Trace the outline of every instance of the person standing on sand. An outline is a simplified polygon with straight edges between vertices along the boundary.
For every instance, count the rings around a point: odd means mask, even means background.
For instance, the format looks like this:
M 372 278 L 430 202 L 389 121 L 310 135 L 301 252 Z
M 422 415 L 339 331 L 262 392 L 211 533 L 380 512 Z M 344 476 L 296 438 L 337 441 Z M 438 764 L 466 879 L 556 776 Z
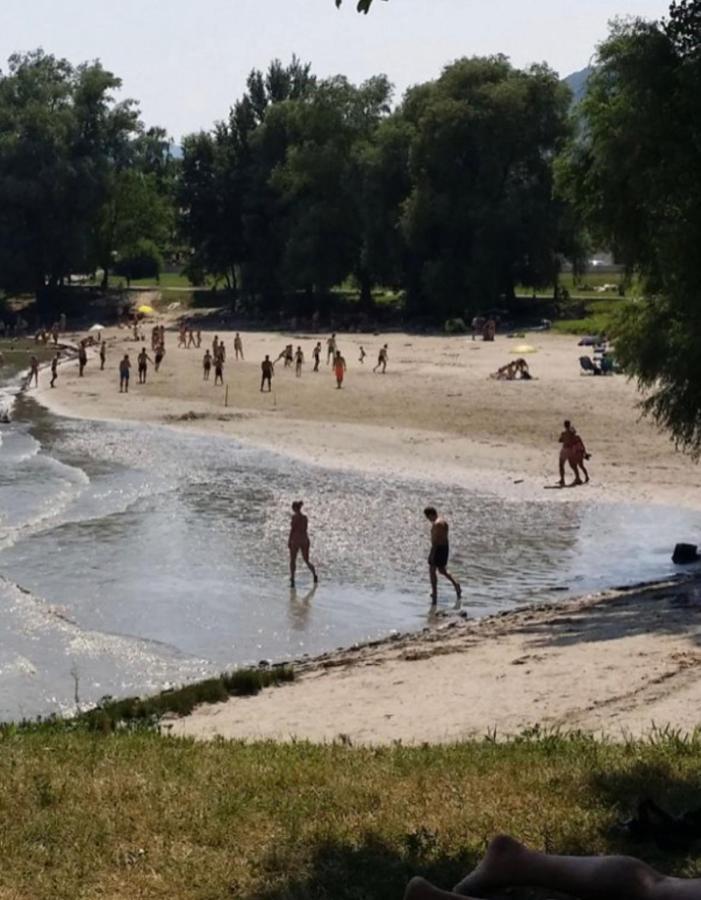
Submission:
M 313 371 L 317 372 L 319 371 L 321 351 L 322 351 L 321 342 L 317 342 L 317 343 L 313 351 L 314 366 Z
M 58 373 L 58 363 L 60 358 L 60 354 L 58 351 L 53 358 L 51 362 L 51 374 L 50 387 L 54 389 Z
M 165 348 L 163 344 L 159 342 L 156 348 L 154 362 L 154 367 L 156 372 L 158 372 L 165 355 Z
M 119 365 L 120 385 L 119 393 L 128 392 L 129 388 L 130 371 L 131 365 L 129 355 L 125 354 Z
M 223 385 L 223 376 L 224 358 L 221 352 L 219 352 L 216 357 L 214 361 L 214 368 L 215 372 L 214 385 L 220 384 Z M 221 344 L 220 349 L 221 351 Z
M 388 361 L 388 346 L 386 343 L 380 350 L 378 356 L 378 361 L 376 365 L 373 369 L 373 374 L 380 368 L 385 375 Z
M 327 364 L 334 362 L 337 350 L 336 334 L 334 332 L 327 341 Z
M 39 363 L 37 357 L 32 355 L 30 359 L 30 369 L 29 378 L 27 384 L 30 387 L 33 379 L 34 381 L 35 387 L 38 387 Z
M 102 340 L 100 347 L 99 360 L 100 358 L 100 370 L 103 371 L 105 367 L 106 357 L 106 342 Z
M 212 364 L 212 356 L 208 348 L 203 358 L 203 381 L 209 381 Z
M 138 370 L 139 384 L 145 384 L 147 379 L 148 363 L 152 361 L 146 351 L 146 347 L 144 346 L 139 354 L 137 358 L 138 366 Z
M 268 385 L 268 392 L 272 391 L 271 381 L 274 374 L 274 365 L 267 354 L 261 365 L 261 370 L 262 374 L 260 391 L 263 392 L 266 381 Z
M 302 350 L 300 346 L 298 346 L 295 355 L 295 369 L 296 377 L 301 377 L 302 373 L 302 368 L 304 361 L 304 355 Z
M 359 363 L 364 364 L 364 360 L 366 357 L 366 351 L 365 351 L 363 346 L 361 345 L 359 349 L 360 354 L 359 359 Z
M 340 351 L 336 351 L 334 362 L 334 372 L 337 383 L 337 389 L 341 389 L 343 383 L 346 370 L 347 369 L 346 362 Z
M 239 332 L 236 332 L 234 342 L 235 360 L 238 361 L 239 357 L 243 362 L 244 358 L 242 339 Z
M 570 450 L 570 463 L 575 472 L 576 478 L 574 484 L 579 486 L 583 483 L 579 474 L 580 468 L 584 476 L 584 484 L 590 481 L 588 472 L 583 462 L 590 458 L 582 439 L 573 427 L 572 429 L 574 436 Z
M 423 511 L 426 517 L 431 524 L 431 547 L 428 559 L 431 588 L 432 607 L 437 604 L 437 572 L 445 577 L 452 584 L 455 589 L 458 601 L 461 599 L 462 593 L 461 586 L 447 570 L 449 555 L 449 526 L 446 520 L 438 515 L 435 507 L 428 507 Z
M 565 487 L 565 464 L 568 463 L 572 469 L 577 480 L 579 480 L 579 475 L 572 461 L 573 451 L 577 437 L 576 432 L 569 420 L 564 420 L 564 429 L 558 440 L 561 446 L 559 457 L 559 487 Z
M 79 376 L 82 377 L 84 376 L 84 370 L 88 360 L 87 355 L 87 351 L 85 345 L 85 340 L 80 342 L 78 357 L 79 367 Z
M 314 584 L 318 584 L 318 576 L 315 568 L 310 561 L 310 540 L 308 534 L 308 518 L 302 513 L 303 501 L 294 501 L 292 505 L 293 514 L 291 518 L 291 524 L 288 545 L 290 556 L 290 587 L 295 588 L 296 564 L 297 556 L 301 552 L 303 559 L 313 576 Z

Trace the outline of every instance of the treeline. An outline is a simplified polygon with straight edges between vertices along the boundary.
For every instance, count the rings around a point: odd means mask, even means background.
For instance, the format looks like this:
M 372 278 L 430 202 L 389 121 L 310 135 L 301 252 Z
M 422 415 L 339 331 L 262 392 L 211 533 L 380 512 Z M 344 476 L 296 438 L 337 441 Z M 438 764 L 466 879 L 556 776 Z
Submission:
M 245 93 L 212 130 L 184 138 L 181 159 L 176 159 L 163 129 L 145 129 L 134 101 L 114 102 L 120 80 L 96 63 L 76 67 L 39 51 L 11 58 L 8 72 L 0 77 L 0 289 L 49 295 L 74 275 L 100 272 L 105 285 L 110 270 L 133 278 L 156 274 L 166 258 L 178 260 L 194 285 L 214 279 L 226 285 L 237 303 L 264 311 L 323 312 L 334 287 L 351 282 L 365 311 L 371 309 L 376 286 L 391 288 L 403 297 L 407 313 L 441 319 L 511 302 L 518 284 L 538 289 L 554 287 L 563 256 L 577 257 L 581 240 L 573 214 L 554 192 L 553 163 L 570 137 L 569 91 L 546 66 L 517 71 L 504 57 L 464 59 L 448 67 L 438 80 L 412 88 L 395 109 L 391 83 L 382 75 L 356 86 L 343 77 L 319 79 L 299 60 L 250 73 Z

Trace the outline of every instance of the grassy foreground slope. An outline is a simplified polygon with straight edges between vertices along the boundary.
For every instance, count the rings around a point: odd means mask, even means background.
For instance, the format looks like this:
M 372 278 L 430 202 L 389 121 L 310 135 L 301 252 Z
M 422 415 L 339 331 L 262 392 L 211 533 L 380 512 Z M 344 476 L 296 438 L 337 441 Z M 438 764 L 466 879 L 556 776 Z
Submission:
M 27 900 L 91 898 L 242 898 L 246 900 L 296 900 L 319 898 L 374 900 L 399 898 L 410 875 L 420 873 L 449 886 L 479 858 L 490 835 L 505 830 L 535 846 L 557 852 L 631 851 L 675 873 L 694 874 L 701 866 L 701 857 L 665 856 L 653 847 L 625 845 L 609 831 L 640 794 L 651 794 L 673 808 L 685 808 L 697 801 L 701 782 L 701 740 L 679 741 L 670 736 L 649 744 L 609 745 L 585 738 L 540 737 L 504 744 L 487 741 L 451 747 L 360 749 L 342 746 L 209 743 L 197 745 L 144 730 L 103 735 L 78 729 L 41 727 L 29 730 L 6 730 L 0 739 L 0 809 L 2 815 L 0 897 Z

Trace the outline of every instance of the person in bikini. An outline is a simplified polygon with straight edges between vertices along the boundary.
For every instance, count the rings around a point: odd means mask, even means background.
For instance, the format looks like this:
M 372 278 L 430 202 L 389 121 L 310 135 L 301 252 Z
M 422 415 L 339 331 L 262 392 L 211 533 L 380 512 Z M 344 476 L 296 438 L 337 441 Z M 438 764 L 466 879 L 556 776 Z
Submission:
M 308 534 L 308 518 L 302 513 L 303 501 L 294 501 L 292 505 L 293 514 L 291 518 L 290 532 L 288 542 L 288 546 L 290 554 L 290 587 L 295 588 L 296 564 L 297 557 L 300 552 L 304 561 L 312 574 L 314 583 L 318 584 L 318 576 L 315 568 L 309 559 L 310 541 Z
M 440 890 L 421 878 L 414 878 L 405 890 L 405 900 L 452 900 L 456 898 L 481 899 L 510 887 L 535 888 L 588 900 L 701 900 L 701 879 L 686 879 L 665 876 L 636 858 L 623 856 L 558 856 L 532 851 L 512 838 L 500 835 L 491 842 L 484 859 L 476 869 L 450 891 Z
M 584 462 L 590 458 L 582 439 L 573 427 L 572 429 L 574 436 L 570 449 L 570 466 L 574 469 L 576 478 L 574 484 L 579 485 L 590 482 L 589 475 Z M 584 476 L 584 482 L 582 482 L 579 472 L 580 468 Z
M 461 586 L 447 570 L 449 555 L 449 526 L 446 520 L 438 514 L 434 507 L 427 507 L 424 511 L 425 516 L 431 524 L 431 547 L 428 559 L 431 588 L 431 596 L 432 606 L 437 605 L 437 573 L 441 574 L 452 584 L 455 589 L 458 601 L 461 599 L 462 593 Z

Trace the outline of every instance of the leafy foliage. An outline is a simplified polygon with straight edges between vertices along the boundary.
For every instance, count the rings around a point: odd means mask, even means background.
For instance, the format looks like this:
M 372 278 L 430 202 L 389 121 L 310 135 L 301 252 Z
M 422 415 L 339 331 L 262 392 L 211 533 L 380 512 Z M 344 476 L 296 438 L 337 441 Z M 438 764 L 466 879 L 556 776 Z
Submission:
M 629 373 L 649 392 L 643 407 L 685 448 L 697 455 L 701 452 L 701 358 L 697 349 L 701 340 L 701 258 L 697 250 L 701 239 L 701 186 L 696 175 L 701 166 L 701 60 L 698 53 L 698 20 L 701 4 L 686 2 L 673 5 L 668 22 L 662 24 L 639 21 L 617 23 L 599 52 L 598 64 L 582 107 L 586 120 L 586 131 L 563 162 L 560 175 L 564 190 L 577 202 L 599 244 L 611 246 L 629 271 L 639 273 L 642 296 L 629 305 L 617 324 L 617 354 Z

